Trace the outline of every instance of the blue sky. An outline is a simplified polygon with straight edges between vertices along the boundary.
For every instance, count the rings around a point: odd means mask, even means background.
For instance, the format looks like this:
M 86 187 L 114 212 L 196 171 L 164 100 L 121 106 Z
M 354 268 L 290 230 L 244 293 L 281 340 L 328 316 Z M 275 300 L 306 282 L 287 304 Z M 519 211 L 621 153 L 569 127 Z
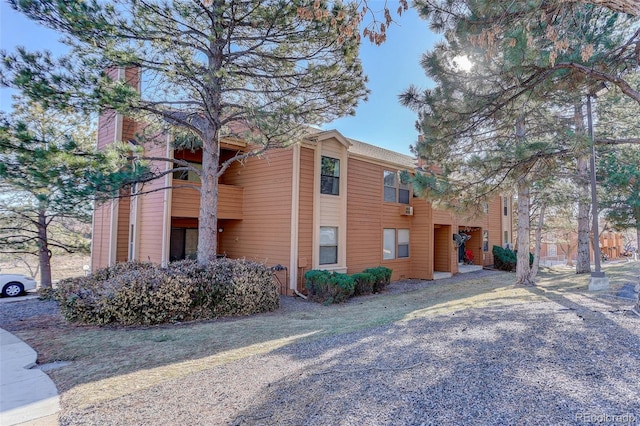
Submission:
M 398 95 L 412 83 L 420 87 L 430 87 L 433 83 L 428 80 L 419 64 L 420 56 L 432 47 L 439 37 L 429 31 L 427 22 L 420 19 L 414 10 L 410 9 L 402 15 L 388 31 L 387 40 L 382 46 L 371 45 L 367 40 L 363 42 L 360 53 L 364 69 L 369 78 L 368 86 L 371 91 L 368 102 L 360 104 L 355 116 L 342 118 L 323 127 L 327 129 L 338 129 L 344 136 L 403 153 L 409 154 L 409 145 L 415 143 L 418 134 L 415 128 L 416 114 L 398 104 Z M 62 52 L 57 40 L 61 38 L 57 33 L 37 25 L 23 16 L 13 11 L 3 0 L 0 4 L 0 48 L 12 52 L 19 44 L 31 50 L 49 49 L 54 53 Z M 11 93 L 8 89 L 0 89 L 0 107 L 6 111 L 10 109 Z M 392 11 L 397 7 L 396 2 L 392 0 L 388 2 Z M 383 3 L 375 0 L 370 2 L 374 8 L 377 3 Z

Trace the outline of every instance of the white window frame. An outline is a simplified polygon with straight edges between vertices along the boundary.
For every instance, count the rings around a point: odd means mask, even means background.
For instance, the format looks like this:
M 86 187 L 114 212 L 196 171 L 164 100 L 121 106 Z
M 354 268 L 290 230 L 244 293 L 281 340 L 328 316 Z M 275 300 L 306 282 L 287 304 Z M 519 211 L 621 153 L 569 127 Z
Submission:
M 338 227 L 332 226 L 321 226 L 320 229 L 320 239 L 319 237 L 320 245 L 318 259 L 318 265 L 334 265 L 338 264 L 339 260 L 339 242 Z M 322 262 L 322 251 L 323 246 L 325 248 L 329 247 L 335 249 L 335 262 Z M 330 229 L 335 231 L 333 233 L 335 241 L 334 242 L 330 241 L 328 242 L 323 240 L 323 230 L 330 230 Z

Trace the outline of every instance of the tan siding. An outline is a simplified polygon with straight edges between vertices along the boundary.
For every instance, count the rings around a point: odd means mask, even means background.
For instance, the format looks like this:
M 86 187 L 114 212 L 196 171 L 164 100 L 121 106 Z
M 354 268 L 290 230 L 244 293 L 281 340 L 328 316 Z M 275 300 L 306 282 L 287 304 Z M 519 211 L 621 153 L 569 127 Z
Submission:
M 453 215 L 450 211 L 443 209 L 434 208 L 433 211 L 433 223 L 436 224 L 452 224 L 454 220 Z
M 383 203 L 383 172 L 391 168 L 355 159 L 350 157 L 348 176 L 348 218 L 347 233 L 348 243 L 347 264 L 349 273 L 355 273 L 367 268 L 380 265 L 388 267 L 393 270 L 392 280 L 414 277 L 413 267 L 423 277 L 428 277 L 428 269 L 421 265 L 430 264 L 428 258 L 420 259 L 429 251 L 428 242 L 425 237 L 430 231 L 422 229 L 414 229 L 415 211 L 413 216 L 406 216 L 402 214 L 408 205 L 397 203 Z M 384 228 L 395 229 L 410 229 L 410 258 L 383 260 L 382 252 L 383 240 L 383 232 Z M 427 209 L 421 209 L 423 220 Z
M 109 256 L 109 242 L 111 214 L 111 203 L 107 202 L 96 206 L 94 212 L 92 236 L 92 243 L 91 264 L 92 270 L 94 270 L 108 266 Z
M 300 148 L 300 184 L 299 188 L 298 253 L 298 262 L 299 272 L 298 281 L 299 291 L 304 287 L 303 276 L 304 272 L 312 268 L 313 245 L 313 220 L 314 168 L 314 150 L 307 148 Z
M 121 120 L 123 121 L 122 130 L 122 134 L 121 138 L 124 143 L 130 140 L 135 139 L 136 133 L 136 122 L 129 118 L 125 117 Z
M 429 279 L 433 279 L 433 273 L 432 250 L 433 252 L 432 210 L 425 200 L 414 200 L 414 215 L 412 219 L 412 223 L 410 239 L 410 256 L 411 278 Z
M 103 150 L 107 146 L 113 143 L 115 139 L 116 129 L 116 115 L 114 111 L 108 111 L 100 115 L 98 125 L 97 150 Z
M 269 265 L 280 264 L 289 266 L 291 222 L 292 149 L 271 151 L 262 158 L 253 158 L 247 161 L 244 166 L 238 163 L 233 164 L 225 175 L 225 183 L 244 187 L 243 220 L 227 221 L 221 237 L 227 255 L 234 258 L 242 257 L 265 262 Z
M 452 272 L 451 259 L 452 257 L 457 258 L 457 254 L 453 249 L 452 237 L 453 233 L 450 225 L 436 225 L 434 228 L 434 252 L 433 265 L 435 271 Z
M 382 260 L 382 211 L 381 207 L 382 195 L 382 167 L 350 158 L 348 162 L 347 218 L 347 245 L 349 249 L 347 253 L 347 261 L 348 273 L 355 273 L 367 268 L 380 265 Z
M 144 185 L 143 191 L 149 193 L 139 196 L 138 200 L 139 216 L 140 214 L 139 228 L 140 236 L 138 253 L 140 261 L 149 261 L 157 263 L 162 263 L 162 244 L 164 228 L 164 205 L 165 191 L 157 189 L 163 188 L 165 184 L 164 179 L 157 179 Z M 160 143 L 151 145 L 145 152 L 145 155 L 151 156 L 162 157 L 166 156 L 166 148 Z M 153 162 L 152 166 L 159 170 L 165 170 L 168 165 L 164 162 Z M 159 140 L 163 140 L 165 136 L 159 136 Z
M 94 214 L 94 227 L 92 237 L 92 269 L 108 266 L 109 258 L 111 234 L 111 202 L 96 207 Z M 117 115 L 114 111 L 105 111 L 99 117 L 97 139 L 96 145 L 98 150 L 104 150 L 108 146 L 117 141 L 134 139 L 137 126 L 134 120 Z M 117 214 L 117 229 L 113 230 L 116 234 L 116 262 L 126 261 L 128 257 L 130 199 L 123 198 L 118 201 Z M 126 68 L 124 76 L 127 83 L 137 88 L 139 80 L 139 74 L 137 68 Z M 120 71 L 116 68 L 112 68 L 106 72 L 112 79 L 118 79 Z M 122 134 L 119 134 L 119 123 L 122 123 Z
M 235 186 L 219 184 L 218 219 L 243 219 L 243 188 Z M 200 195 L 198 191 L 192 188 L 184 188 L 176 188 L 172 190 L 172 206 L 171 215 L 177 217 L 199 217 Z M 174 182 L 174 185 L 180 186 L 180 181 Z

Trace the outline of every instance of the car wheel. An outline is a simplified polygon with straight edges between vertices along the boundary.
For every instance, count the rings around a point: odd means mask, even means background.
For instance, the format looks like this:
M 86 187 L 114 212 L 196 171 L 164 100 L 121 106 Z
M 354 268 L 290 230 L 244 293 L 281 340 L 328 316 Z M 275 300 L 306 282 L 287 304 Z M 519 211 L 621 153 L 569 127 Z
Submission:
M 23 293 L 24 289 L 23 285 L 21 283 L 17 282 L 11 282 L 7 284 L 3 288 L 2 292 L 3 296 L 9 297 L 13 297 L 18 296 Z

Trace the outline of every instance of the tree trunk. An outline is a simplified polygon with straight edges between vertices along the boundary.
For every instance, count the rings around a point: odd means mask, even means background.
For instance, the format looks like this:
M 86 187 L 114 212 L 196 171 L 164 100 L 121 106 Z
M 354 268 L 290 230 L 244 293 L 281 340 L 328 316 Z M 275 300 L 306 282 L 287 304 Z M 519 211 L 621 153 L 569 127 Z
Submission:
M 540 254 L 541 250 L 542 234 L 542 230 L 544 223 L 544 218 L 546 205 L 543 201 L 540 208 L 539 218 L 535 233 L 535 240 L 534 259 L 530 274 L 531 280 L 535 281 L 539 268 Z
M 531 276 L 531 270 L 529 260 L 530 236 L 530 197 L 529 186 L 524 175 L 518 178 L 517 186 L 518 194 L 518 200 L 517 205 L 518 209 L 517 220 L 517 243 L 518 247 L 516 269 L 516 285 L 523 286 L 533 286 L 535 283 Z
M 199 219 L 197 263 L 201 266 L 206 266 L 217 259 L 218 217 L 218 174 L 220 159 L 220 151 L 219 134 L 221 127 L 220 117 L 222 112 L 221 96 L 222 78 L 219 73 L 223 65 L 223 50 L 227 40 L 223 38 L 210 40 L 208 60 L 208 73 L 201 77 L 209 82 L 209 89 L 205 95 L 207 115 L 192 119 L 192 123 L 199 122 L 197 127 L 201 130 L 202 144 L 202 163 Z M 221 26 L 224 11 L 223 2 L 218 0 L 213 2 L 212 9 L 212 19 L 214 27 Z
M 567 247 L 566 255 L 567 257 L 566 265 L 570 267 L 572 267 L 574 266 L 572 258 L 573 250 L 573 248 L 570 243 Z
M 576 274 L 591 273 L 589 245 L 590 243 L 589 234 L 590 227 L 589 218 L 589 213 L 591 205 L 590 198 L 590 182 L 588 162 L 587 158 L 580 156 L 577 160 L 577 171 L 576 182 L 578 189 L 578 236 L 577 247 Z M 574 106 L 574 123 L 577 134 L 586 136 L 585 123 L 582 102 L 577 102 Z
M 577 164 L 578 173 L 577 182 L 579 189 L 578 212 L 578 234 L 577 249 L 576 274 L 591 273 L 590 260 L 590 227 L 589 214 L 590 208 L 589 193 L 588 164 L 586 158 L 579 158 Z
M 217 140 L 217 130 L 207 135 L 203 144 L 200 204 L 198 230 L 198 242 L 197 261 L 200 266 L 204 266 L 216 260 L 217 254 L 217 239 L 218 183 L 217 172 L 219 164 L 219 144 Z
M 50 262 L 51 254 L 48 246 L 47 223 L 46 211 L 42 209 L 38 212 L 38 223 L 37 227 L 38 233 L 38 251 L 40 275 L 40 288 L 51 288 L 52 286 L 51 266 Z

